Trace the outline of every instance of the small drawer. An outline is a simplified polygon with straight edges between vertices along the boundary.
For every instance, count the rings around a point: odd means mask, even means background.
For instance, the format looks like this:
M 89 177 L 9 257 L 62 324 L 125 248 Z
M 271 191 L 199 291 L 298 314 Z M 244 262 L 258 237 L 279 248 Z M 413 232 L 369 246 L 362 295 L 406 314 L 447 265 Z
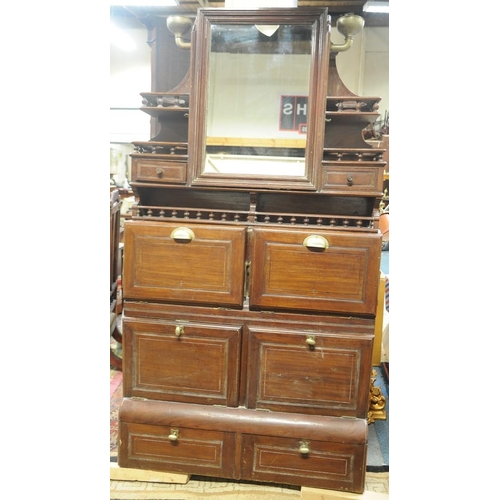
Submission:
M 330 333 L 305 327 L 303 331 L 268 329 L 249 325 L 249 344 L 247 404 L 249 408 L 265 410 L 313 414 L 330 416 L 366 418 L 369 402 L 369 386 L 373 335 L 354 331 L 348 332 Z
M 143 321 L 131 319 L 125 317 L 123 321 L 124 377 L 124 396 L 214 405 L 238 406 L 238 375 L 240 363 L 241 326 L 209 325 L 192 322 L 186 319 L 175 321 Z
M 381 245 L 381 235 L 375 232 L 359 233 L 318 229 L 271 229 L 258 227 L 253 229 L 252 236 L 249 295 L 250 309 L 285 309 L 289 310 L 365 314 L 375 315 L 380 271 Z
M 185 428 L 177 422 L 169 425 L 153 425 L 134 423 L 120 422 L 119 427 L 120 440 L 118 462 L 120 467 L 155 470 L 231 478 L 233 477 L 233 470 L 235 443 L 235 434 L 216 430 L 196 429 Z
M 302 438 L 247 435 L 243 437 L 243 468 L 242 475 L 248 480 L 292 484 L 296 485 L 360 493 L 364 491 L 367 443 L 356 443 L 353 438 L 342 443 L 327 439 L 323 441 L 310 439 L 305 434 Z
M 124 250 L 123 299 L 147 300 L 192 304 L 199 304 L 235 307 L 242 307 L 244 285 L 246 228 L 226 226 L 176 223 L 132 220 L 125 223 Z
M 375 166 L 371 162 L 361 167 L 358 162 L 351 165 L 337 165 L 334 163 L 328 163 L 324 162 L 322 167 L 321 186 L 321 191 L 326 192 L 348 194 L 358 194 L 380 193 L 383 188 L 383 165 Z
M 132 179 L 135 181 L 152 181 L 161 183 L 178 184 L 186 184 L 187 167 L 186 162 L 139 158 L 132 158 Z

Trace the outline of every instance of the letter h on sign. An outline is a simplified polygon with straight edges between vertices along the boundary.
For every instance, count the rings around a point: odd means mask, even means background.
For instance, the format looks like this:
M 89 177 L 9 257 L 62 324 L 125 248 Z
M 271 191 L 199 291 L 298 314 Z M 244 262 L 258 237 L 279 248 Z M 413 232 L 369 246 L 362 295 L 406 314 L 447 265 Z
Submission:
M 304 134 L 307 132 L 307 96 L 281 96 L 280 117 L 280 131 L 295 131 Z

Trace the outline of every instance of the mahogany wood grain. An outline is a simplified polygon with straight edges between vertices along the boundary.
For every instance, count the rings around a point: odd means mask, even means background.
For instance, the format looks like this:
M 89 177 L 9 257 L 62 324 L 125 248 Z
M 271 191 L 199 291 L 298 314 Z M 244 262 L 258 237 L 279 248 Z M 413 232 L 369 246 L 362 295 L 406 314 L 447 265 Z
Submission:
M 375 315 L 376 310 L 381 246 L 381 236 L 376 233 L 355 234 L 321 230 L 314 227 L 307 229 L 270 229 L 257 227 L 252 230 L 253 245 L 251 252 L 251 261 L 249 302 L 251 308 L 287 309 Z M 329 246 L 325 250 L 307 248 L 303 244 L 306 237 L 317 234 L 325 238 Z
M 173 472 L 186 472 L 237 479 L 274 482 L 329 488 L 359 492 L 363 490 L 367 448 L 367 425 L 365 420 L 261 412 L 237 408 L 210 407 L 203 405 L 187 405 L 157 401 L 142 401 L 125 398 L 120 410 L 120 441 L 119 464 L 122 468 L 147 463 L 150 469 L 169 470 Z M 233 450 L 238 450 L 241 461 L 234 455 Z M 169 437 L 175 432 L 177 436 L 173 442 Z
M 124 373 L 123 386 L 124 396 L 147 398 L 174 401 L 238 406 L 238 377 L 240 366 L 241 326 L 227 326 L 223 324 L 200 324 L 185 317 L 179 321 L 153 321 L 124 319 L 123 324 L 126 342 L 123 348 L 129 354 L 126 358 L 127 365 Z
M 175 425 L 175 430 L 179 431 L 179 438 L 175 441 L 171 441 L 169 437 L 174 429 L 172 426 L 146 425 L 120 422 L 120 446 L 119 463 L 120 467 L 141 468 L 147 464 L 147 468 L 153 470 L 167 470 L 171 472 L 183 472 L 218 477 L 235 478 L 234 465 L 235 435 L 218 430 L 192 429 Z
M 357 445 L 367 445 L 368 433 L 367 420 L 358 419 L 298 414 L 267 412 L 242 408 L 232 408 L 182 403 L 124 398 L 120 410 L 120 422 L 163 426 L 180 427 L 209 430 L 216 427 L 221 428 L 228 432 L 238 432 L 246 434 L 257 434 L 263 436 L 284 436 L 297 439 L 307 436 L 311 439 L 333 443 L 342 443 L 348 440 Z
M 363 166 L 358 163 L 344 164 L 340 166 L 336 165 L 335 162 L 323 162 L 322 175 L 320 184 L 322 192 L 364 196 L 368 193 L 374 193 L 382 197 L 384 164 L 374 166 L 374 162 L 363 162 Z
M 326 329 L 322 330 L 311 325 L 306 329 L 270 329 L 249 327 L 248 390 L 247 404 L 249 408 L 323 415 L 364 417 L 368 409 L 368 402 L 369 385 L 366 381 L 369 374 L 373 335 L 362 335 L 332 334 Z M 311 338 L 315 345 L 307 343 Z
M 213 226 L 208 227 L 185 225 L 181 221 L 177 224 L 152 222 L 128 223 L 124 243 L 124 259 L 125 271 L 123 279 L 123 298 L 128 299 L 139 299 L 206 304 L 219 304 L 229 306 L 242 306 L 243 302 L 245 235 L 246 231 L 244 227 Z M 187 227 L 195 233 L 192 241 L 175 241 L 171 235 L 173 230 L 181 227 Z
M 142 157 L 136 158 L 132 157 L 132 167 L 133 177 L 138 180 L 147 181 L 162 182 L 172 184 L 185 184 L 187 179 L 186 166 L 186 162 L 166 160 L 155 158 L 150 159 Z
M 367 450 L 365 445 L 355 445 L 351 439 L 343 443 L 334 443 L 326 441 L 322 441 L 291 439 L 287 437 L 274 437 L 262 436 L 256 434 L 243 436 L 243 463 L 245 467 L 242 473 L 243 478 L 250 480 L 292 484 L 303 486 L 312 486 L 320 488 L 343 490 L 360 493 L 364 491 L 364 482 Z M 300 447 L 304 442 L 310 450 L 306 455 L 299 452 Z

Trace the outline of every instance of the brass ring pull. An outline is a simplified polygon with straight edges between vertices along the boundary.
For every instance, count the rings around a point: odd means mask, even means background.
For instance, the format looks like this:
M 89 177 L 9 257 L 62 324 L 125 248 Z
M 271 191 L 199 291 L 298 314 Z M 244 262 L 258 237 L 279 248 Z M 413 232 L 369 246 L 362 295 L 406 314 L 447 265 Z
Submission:
M 156 167 L 156 172 L 158 177 L 161 178 L 163 174 L 163 169 L 159 167 L 157 169 Z
M 303 242 L 303 246 L 304 246 L 310 249 L 327 249 L 329 246 L 328 240 L 322 236 L 318 235 L 311 235 L 307 237 L 306 237 Z
M 306 339 L 306 343 L 310 346 L 315 346 L 316 342 L 314 336 L 312 335 L 308 335 Z
M 350 186 L 354 185 L 353 184 L 353 177 L 350 175 L 348 175 L 347 178 L 347 184 Z
M 179 433 L 178 429 L 171 429 L 171 431 L 168 437 L 169 440 L 172 441 L 177 441 L 178 437 L 179 437 Z
M 300 445 L 299 450 L 301 454 L 308 454 L 310 451 L 309 447 L 307 442 L 301 442 Z
M 175 334 L 178 338 L 179 337 L 184 333 L 184 326 L 180 325 L 177 325 L 175 329 Z
M 174 229 L 171 234 L 171 238 L 175 240 L 186 241 L 190 241 L 194 240 L 195 236 L 193 231 L 190 229 L 186 227 L 179 227 L 175 229 Z

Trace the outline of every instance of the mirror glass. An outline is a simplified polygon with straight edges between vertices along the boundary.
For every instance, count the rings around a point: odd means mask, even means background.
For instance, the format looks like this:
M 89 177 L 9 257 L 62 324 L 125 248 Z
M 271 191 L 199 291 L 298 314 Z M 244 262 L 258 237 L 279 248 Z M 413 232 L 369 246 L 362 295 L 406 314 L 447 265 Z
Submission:
M 208 66 L 205 158 L 203 173 L 246 174 L 262 176 L 305 176 L 305 154 L 307 131 L 307 110 L 311 69 L 312 29 L 311 25 L 232 25 L 216 24 L 211 26 L 211 39 Z
M 257 10 L 199 9 L 194 27 L 192 40 L 188 154 L 188 168 L 191 184 L 206 186 L 235 186 L 271 189 L 316 189 L 323 153 L 326 95 L 328 76 L 329 44 L 329 18 L 327 9 L 309 8 L 300 9 L 266 8 Z

